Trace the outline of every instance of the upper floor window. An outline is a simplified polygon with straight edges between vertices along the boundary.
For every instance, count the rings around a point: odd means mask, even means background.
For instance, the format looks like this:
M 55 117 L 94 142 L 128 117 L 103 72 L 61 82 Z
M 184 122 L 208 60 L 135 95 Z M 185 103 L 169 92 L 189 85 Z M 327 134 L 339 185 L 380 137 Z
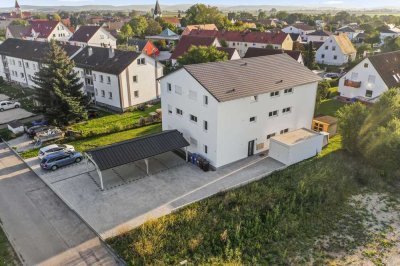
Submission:
M 368 63 L 365 63 L 364 66 L 364 68 L 368 68 L 369 64 L 368 66 Z
M 251 102 L 257 102 L 258 100 L 258 95 L 253 95 L 255 96 L 251 96 Z
M 203 128 L 206 132 L 208 129 L 208 121 L 204 120 L 203 123 Z
M 170 92 L 172 91 L 172 84 L 171 83 L 167 83 L 167 91 Z
M 268 140 L 274 136 L 276 135 L 276 133 L 272 133 L 267 135 L 267 140 Z
M 181 109 L 177 108 L 176 109 L 176 114 L 181 115 L 183 115 L 183 111 Z
M 110 84 L 111 83 L 111 79 L 110 76 L 107 76 L 107 83 Z
M 274 110 L 274 111 L 269 112 L 269 117 L 274 117 L 278 116 L 278 110 Z
M 287 94 L 293 93 L 293 88 L 288 88 L 290 89 L 286 89 L 285 88 L 284 93 Z
M 139 91 L 137 90 L 135 91 L 134 92 L 134 97 L 137 98 L 139 97 Z
M 175 85 L 175 93 L 181 95 L 182 95 L 182 87 L 181 87 L 177 85 Z
M 373 84 L 375 84 L 376 76 L 372 75 L 369 75 L 368 78 L 368 83 Z
M 358 73 L 356 72 L 352 72 L 351 76 L 351 80 L 353 80 L 353 81 L 358 79 Z
M 281 134 L 287 133 L 289 130 L 288 128 L 281 130 L 280 133 Z
M 271 98 L 272 97 L 276 97 L 279 96 L 280 92 L 278 91 L 274 91 L 270 93 Z
M 136 82 L 134 83 L 138 82 L 138 78 L 136 74 L 134 77 L 133 75 L 133 82 Z
M 332 51 L 335 51 L 336 50 L 336 46 L 332 46 Z
M 138 65 L 142 65 L 146 64 L 146 62 L 145 58 L 139 58 L 138 60 L 137 58 L 137 63 Z
M 325 46 L 325 50 L 328 50 L 329 46 Z
M 26 69 L 27 67 L 29 70 L 29 62 L 25 62 Z
M 104 82 L 104 78 L 103 75 L 100 75 L 100 82 L 103 83 Z
M 208 97 L 209 96 L 205 95 L 203 97 L 203 103 L 204 105 L 208 105 Z
M 256 117 L 254 116 L 249 118 L 249 122 L 256 122 Z
M 109 92 L 109 99 L 112 99 L 112 92 Z
M 195 116 L 191 114 L 190 115 L 190 120 L 197 123 L 197 116 Z
M 105 97 L 105 91 L 103 90 L 101 90 L 101 96 L 104 97 Z
M 284 113 L 290 113 L 291 111 L 291 107 L 286 107 L 288 108 L 283 108 L 282 111 L 282 113 L 286 114 Z

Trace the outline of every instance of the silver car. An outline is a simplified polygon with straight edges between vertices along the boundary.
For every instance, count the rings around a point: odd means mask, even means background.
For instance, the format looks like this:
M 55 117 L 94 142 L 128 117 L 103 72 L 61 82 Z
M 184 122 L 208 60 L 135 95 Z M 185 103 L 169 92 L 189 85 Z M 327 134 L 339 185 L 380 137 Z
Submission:
M 19 108 L 21 106 L 19 102 L 7 101 L 0 101 L 0 110 L 1 112 L 9 109 Z

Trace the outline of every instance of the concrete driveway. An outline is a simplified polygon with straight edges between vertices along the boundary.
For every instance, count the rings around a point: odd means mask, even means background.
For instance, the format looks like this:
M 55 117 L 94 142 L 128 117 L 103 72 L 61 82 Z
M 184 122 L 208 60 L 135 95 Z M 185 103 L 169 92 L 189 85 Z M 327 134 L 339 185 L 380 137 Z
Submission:
M 16 252 L 24 265 L 117 265 L 113 254 L 105 247 L 93 231 L 42 181 L 4 144 L 0 143 L 0 222 Z
M 109 186 L 105 183 L 106 189 L 102 192 L 98 185 L 98 176 L 92 164 L 87 168 L 86 162 L 62 168 L 53 172 L 46 172 L 40 169 L 38 159 L 31 159 L 27 161 L 38 174 L 42 176 L 62 197 L 72 207 L 101 235 L 106 238 L 120 234 L 144 223 L 145 221 L 165 215 L 183 206 L 210 196 L 224 190 L 250 182 L 263 177 L 286 166 L 268 157 L 254 156 L 222 168 L 216 171 L 204 172 L 197 167 L 178 158 L 181 163 L 169 168 L 165 167 L 160 171 L 148 176 L 137 178 L 139 166 L 134 164 L 115 169 L 117 173 L 124 173 L 119 185 Z M 116 176 L 109 178 L 117 180 Z M 122 182 L 125 178 L 128 182 Z
M 34 114 L 25 110 L 22 108 L 13 108 L 15 109 L 11 109 L 0 112 L 0 125 L 3 124 L 16 120 L 18 120 L 29 117 L 34 116 Z

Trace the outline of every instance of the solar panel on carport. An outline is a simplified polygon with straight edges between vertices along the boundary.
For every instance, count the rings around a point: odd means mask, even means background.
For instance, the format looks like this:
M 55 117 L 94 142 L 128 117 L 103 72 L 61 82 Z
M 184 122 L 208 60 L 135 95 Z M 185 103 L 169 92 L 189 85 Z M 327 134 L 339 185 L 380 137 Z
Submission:
M 163 132 L 137 138 L 117 143 L 107 146 L 94 149 L 87 151 L 89 155 L 94 161 L 100 171 L 102 171 L 126 164 L 131 163 L 155 156 L 164 153 L 180 149 L 190 145 L 180 132 L 176 130 L 163 131 Z

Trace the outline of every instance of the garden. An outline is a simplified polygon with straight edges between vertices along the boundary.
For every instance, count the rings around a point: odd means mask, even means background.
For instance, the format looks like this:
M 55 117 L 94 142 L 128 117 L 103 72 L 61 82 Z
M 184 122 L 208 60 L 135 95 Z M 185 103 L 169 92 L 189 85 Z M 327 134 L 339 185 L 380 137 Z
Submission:
M 0 227 L 0 266 L 4 266 L 17 265 L 19 264 L 15 254 L 13 250 L 4 233 Z

